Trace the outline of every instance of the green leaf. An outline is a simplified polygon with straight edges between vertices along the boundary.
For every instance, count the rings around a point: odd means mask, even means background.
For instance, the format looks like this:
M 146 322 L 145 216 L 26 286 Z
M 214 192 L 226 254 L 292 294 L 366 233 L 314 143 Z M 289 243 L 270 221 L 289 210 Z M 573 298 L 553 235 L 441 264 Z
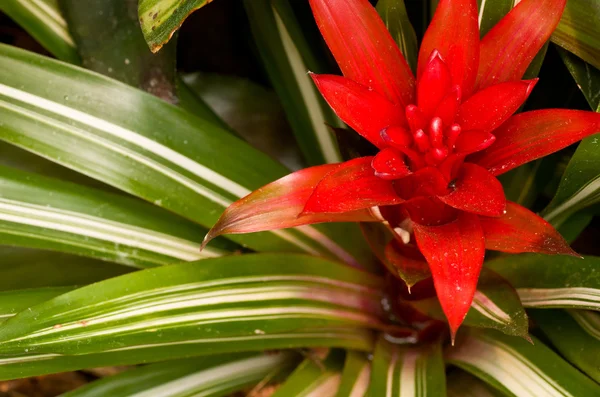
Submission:
M 176 344 L 168 343 L 151 345 L 133 348 L 118 348 L 102 353 L 76 355 L 46 354 L 38 354 L 25 351 L 15 354 L 0 356 L 0 381 L 18 378 L 98 367 L 139 364 L 205 355 L 208 353 L 204 341 L 191 338 Z M 321 329 L 308 328 L 287 333 L 272 334 L 268 337 L 263 337 L 259 343 L 255 340 L 248 343 L 246 350 L 280 349 L 285 348 L 301 348 L 315 346 L 338 346 L 367 351 L 373 348 L 372 336 L 370 332 L 363 329 L 319 328 Z
M 580 211 L 572 215 L 565 220 L 560 225 L 557 229 L 567 242 L 571 243 L 576 240 L 578 236 L 582 233 L 585 228 L 590 224 L 595 215 L 585 210 L 584 211 Z
M 444 365 L 440 343 L 435 343 L 418 347 L 394 344 L 381 337 L 377 343 L 373 358 L 370 385 L 368 391 L 369 397 L 388 396 L 400 396 L 404 397 L 417 396 L 442 396 L 446 394 L 446 382 Z
M 478 378 L 471 375 L 467 372 L 457 369 L 455 369 L 447 375 L 447 397 L 504 397 L 505 395 L 490 387 Z
M 600 201 L 600 165 L 599 134 L 583 139 L 572 157 L 563 175 L 556 194 L 551 202 L 543 212 L 544 217 L 555 226 L 559 226 L 575 213 Z M 565 51 L 559 51 L 563 60 L 591 107 L 600 111 L 600 71 Z
M 334 262 L 303 255 L 251 254 L 204 260 L 195 263 L 149 269 L 104 281 L 76 290 L 22 312 L 7 321 L 0 330 L 0 354 L 21 354 L 25 351 L 38 354 L 88 354 L 109 351 L 135 350 L 153 346 L 203 345 L 203 354 L 261 350 L 289 345 L 289 341 L 276 340 L 299 331 L 344 328 L 360 333 L 363 328 L 382 328 L 380 302 L 383 281 L 379 278 Z M 363 340 L 350 342 L 339 340 L 341 346 L 362 350 L 371 346 Z
M 48 249 L 101 259 L 135 267 L 150 267 L 223 255 L 227 246 L 220 244 L 221 248 L 213 247 L 202 253 L 199 250 L 201 239 L 206 230 L 161 209 L 139 200 L 121 196 L 0 166 L 0 233 L 2 244 Z M 235 245 L 228 248 L 235 249 Z
M 208 227 L 212 226 L 226 207 L 239 198 L 287 173 L 284 167 L 212 123 L 198 118 L 159 99 L 106 77 L 9 46 L 0 46 L 0 138 L 151 202 Z M 255 234 L 233 235 L 227 237 L 257 250 L 303 252 L 358 261 L 365 259 L 366 245 L 353 236 L 361 236 L 356 225 L 329 225 Z
M 378 0 L 376 8 L 378 12 L 395 41 L 399 47 L 414 73 L 416 73 L 418 54 L 418 49 L 416 33 L 408 17 L 404 0 Z
M 475 375 L 509 396 L 530 397 L 549 396 L 591 396 L 600 395 L 600 385 L 595 383 L 565 361 L 540 341 L 534 338 L 534 345 L 521 339 L 504 335 L 494 331 L 470 332 L 466 337 L 458 339 L 457 346 L 446 349 L 446 357 L 447 361 Z
M 68 30 L 67 24 L 60 12 L 58 5 L 58 0 L 2 0 L 0 3 L 0 10 L 16 21 L 21 26 L 45 48 L 56 57 L 64 61 L 76 64 L 81 63 L 76 49 L 75 44 Z
M 158 52 L 171 38 L 191 13 L 211 2 L 213 0 L 139 0 L 138 13 L 140 25 L 145 39 L 152 52 Z
M 80 285 L 84 285 L 121 275 L 132 271 L 132 268 L 119 265 L 62 253 L 42 251 L 19 248 L 0 247 L 0 291 L 19 289 Z
M 551 41 L 567 50 L 594 66 L 600 69 L 600 25 L 597 23 L 600 18 L 600 3 L 595 0 L 569 0 L 559 24 L 551 37 Z
M 528 322 L 527 315 L 514 288 L 503 278 L 493 271 L 483 268 L 480 276 L 473 302 L 464 322 L 467 326 L 496 329 L 506 334 L 528 338 Z M 426 300 L 409 302 L 422 313 L 442 321 L 447 321 L 436 297 Z
M 597 312 L 578 310 L 534 310 L 531 315 L 542 331 L 556 348 L 561 355 L 593 379 L 600 384 L 600 316 Z
M 72 392 L 61 395 L 61 397 L 104 397 L 157 396 L 166 397 L 197 396 L 225 396 L 253 385 L 267 377 L 278 377 L 287 372 L 296 361 L 296 356 L 288 351 L 265 355 L 254 355 L 242 354 L 222 356 L 213 356 L 160 363 L 141 367 L 124 372 L 118 375 L 102 379 L 88 384 Z
M 149 51 L 141 31 L 137 15 L 137 0 L 59 0 L 76 44 L 77 50 L 83 61 L 83 67 L 116 79 L 130 85 L 146 91 L 173 104 L 176 100 L 175 85 L 175 68 L 176 42 L 168 46 L 158 55 L 154 55 Z
M 74 289 L 74 287 L 55 287 L 51 288 L 47 288 L 29 289 L 0 292 L 0 322 L 3 322 L 12 317 L 19 312 L 33 306 L 43 302 Z
M 342 161 L 334 136 L 328 128 L 327 124 L 337 126 L 342 125 L 319 93 L 306 71 L 320 73 L 323 69 L 319 63 L 300 27 L 287 0 L 245 0 L 244 4 L 248 15 L 252 32 L 266 71 L 282 103 L 301 150 L 308 163 L 312 165 Z
M 340 372 L 343 364 L 343 354 L 338 351 L 331 351 L 328 355 L 326 359 L 321 361 L 319 358 L 306 358 L 290 376 L 277 390 L 271 397 L 296 397 L 307 396 L 334 397 L 339 387 L 341 376 Z
M 351 351 L 347 351 L 339 388 L 336 397 L 341 397 L 364 396 L 369 385 L 369 381 L 371 370 L 371 362 L 365 354 L 361 352 Z
M 479 19 L 480 35 L 482 37 L 498 23 L 514 6 L 514 0 L 477 0 L 479 8 Z
M 596 270 L 600 268 L 600 258 L 589 256 L 583 259 L 567 256 L 552 256 L 528 254 L 526 255 L 512 255 L 485 262 L 487 267 L 497 272 L 511 283 L 517 290 L 523 306 L 533 308 L 559 308 L 564 307 L 584 309 L 600 310 L 600 273 Z

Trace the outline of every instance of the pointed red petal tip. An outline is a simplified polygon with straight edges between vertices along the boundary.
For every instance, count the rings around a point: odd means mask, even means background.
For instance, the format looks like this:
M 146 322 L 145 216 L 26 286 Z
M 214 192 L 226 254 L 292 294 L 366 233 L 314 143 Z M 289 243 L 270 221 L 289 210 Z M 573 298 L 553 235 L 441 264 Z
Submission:
M 414 231 L 418 246 L 429 264 L 433 277 L 435 288 L 442 308 L 448 320 L 453 338 L 468 312 L 472 303 L 485 254 L 485 245 L 483 231 L 479 222 L 479 216 L 462 212 L 455 221 L 441 226 L 426 226 L 415 224 Z
M 538 79 L 509 82 L 494 85 L 479 91 L 466 101 L 459 108 L 457 118 L 457 123 L 465 130 L 480 130 L 484 132 L 491 132 L 502 124 L 522 106 L 537 83 Z
M 512 202 L 507 202 L 506 210 L 502 217 L 496 218 L 481 217 L 480 221 L 485 235 L 487 249 L 511 253 L 517 253 L 530 252 L 554 255 L 558 254 L 582 257 L 575 252 L 571 248 L 561 235 L 545 220 L 524 207 Z
M 566 4 L 566 0 L 523 0 L 493 27 L 481 41 L 480 57 L 477 81 L 478 88 L 482 89 L 495 84 L 520 79 L 537 53 L 548 40 L 558 24 Z
M 492 174 L 497 175 L 507 172 L 523 164 L 555 152 L 592 134 L 600 132 L 600 113 L 584 111 L 561 109 L 546 109 L 521 113 L 512 117 L 494 131 L 496 142 L 487 149 L 469 157 L 469 161 L 488 169 Z
M 324 222 L 360 222 L 381 221 L 378 217 L 368 209 L 334 214 L 316 214 L 299 218 L 299 216 L 318 183 L 329 173 L 338 168 L 341 164 L 330 164 L 302 169 L 267 185 L 253 192 L 229 206 L 206 236 L 202 244 L 203 249 L 211 239 L 223 234 L 237 234 L 279 229 Z
M 311 74 L 310 76 L 325 99 L 334 111 L 343 121 L 376 146 L 380 148 L 386 147 L 381 137 L 381 131 L 390 126 L 401 126 L 406 124 L 402 108 L 394 104 L 381 95 L 351 80 L 340 76 Z
M 442 59 L 438 51 L 434 50 L 431 55 L 428 62 L 420 76 L 417 83 L 417 101 L 418 107 L 423 113 L 426 119 L 431 118 L 435 110 L 451 89 L 452 83 L 452 77 L 446 64 Z
M 303 210 L 301 216 L 320 213 L 342 213 L 352 211 L 368 209 L 375 206 L 401 204 L 404 200 L 397 195 L 391 182 L 375 176 L 375 172 L 371 166 L 374 157 L 363 157 L 343 163 L 323 177 L 307 200 Z
M 433 19 L 426 32 L 419 52 L 418 77 L 422 75 L 433 51 L 438 50 L 448 66 L 452 79 L 452 84 L 460 86 L 467 97 L 471 94 L 475 82 L 479 60 L 479 40 L 478 9 L 476 0 L 441 0 L 438 4 Z
M 414 92 L 415 80 L 409 66 L 376 10 L 367 0 L 310 0 L 310 4 L 318 26 L 329 48 L 333 54 L 344 75 L 348 78 L 377 92 L 392 102 L 404 106 L 414 102 Z

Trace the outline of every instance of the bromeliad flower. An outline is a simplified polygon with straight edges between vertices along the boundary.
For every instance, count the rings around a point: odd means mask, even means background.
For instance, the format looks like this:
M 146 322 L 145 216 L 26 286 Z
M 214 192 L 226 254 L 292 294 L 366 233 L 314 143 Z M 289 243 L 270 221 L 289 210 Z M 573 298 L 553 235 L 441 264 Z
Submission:
M 416 79 L 377 13 L 367 0 L 310 0 L 318 26 L 345 76 L 311 75 L 318 89 L 340 118 L 379 149 L 377 156 L 357 158 L 344 163 L 318 166 L 295 172 L 256 191 L 230 206 L 208 235 L 206 241 L 220 234 L 254 232 L 324 222 L 383 222 L 395 232 L 395 238 L 386 249 L 387 260 L 400 266 L 429 267 L 440 302 L 454 334 L 462 322 L 472 302 L 486 249 L 512 253 L 529 252 L 575 255 L 566 242 L 547 222 L 527 209 L 506 200 L 497 176 L 523 164 L 554 152 L 600 130 L 600 114 L 573 110 L 540 110 L 513 115 L 526 100 L 538 80 L 520 80 L 534 57 L 548 39 L 560 19 L 566 0 L 523 0 L 480 41 L 476 0 L 441 0 L 421 46 Z

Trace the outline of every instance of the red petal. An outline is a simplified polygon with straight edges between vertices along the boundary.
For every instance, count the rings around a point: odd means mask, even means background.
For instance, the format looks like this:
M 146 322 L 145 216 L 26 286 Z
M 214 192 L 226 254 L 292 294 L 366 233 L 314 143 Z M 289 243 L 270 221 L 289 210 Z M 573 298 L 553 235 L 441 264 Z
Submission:
M 414 77 L 410 68 L 377 12 L 370 4 L 368 0 L 310 0 L 311 7 L 320 30 L 343 73 L 346 77 L 377 92 L 393 102 L 405 106 L 414 102 Z
M 454 146 L 457 152 L 464 155 L 474 153 L 485 149 L 492 145 L 495 141 L 496 137 L 491 133 L 479 130 L 473 130 L 461 132 L 456 141 Z
M 432 21 L 424 36 L 419 55 L 418 76 L 423 73 L 429 58 L 433 51 L 437 49 L 447 64 L 451 72 L 453 85 L 459 85 L 467 98 L 471 93 L 475 82 L 479 60 L 479 42 L 478 9 L 476 0 L 440 0 Z
M 455 188 L 453 192 L 445 196 L 440 196 L 439 199 L 450 206 L 461 210 L 477 214 L 489 216 L 499 216 L 503 214 L 506 206 L 506 200 L 501 183 L 484 168 L 474 164 L 466 163 L 462 165 L 455 183 Z
M 481 41 L 479 66 L 477 82 L 477 87 L 481 89 L 499 83 L 521 79 L 527 68 L 542 46 L 547 42 L 559 21 L 567 0 L 523 0 L 491 29 Z
M 311 194 L 319 182 L 330 172 L 340 167 L 340 164 L 330 164 L 302 169 L 267 185 L 255 191 L 234 203 L 227 208 L 205 239 L 204 245 L 217 236 L 224 234 L 232 234 L 247 233 L 293 227 L 308 224 L 327 222 L 345 222 L 376 221 L 381 220 L 368 210 L 350 212 L 335 214 L 315 214 L 298 218 Z
M 450 325 L 453 338 L 457 330 L 463 321 L 471 305 L 476 288 L 479 275 L 484 259 L 485 250 L 484 235 L 477 215 L 466 213 L 461 213 L 456 221 L 442 226 L 430 226 L 414 225 L 414 230 L 418 246 L 429 264 L 433 277 L 435 288 L 442 307 Z
M 403 159 L 403 155 L 390 148 L 386 148 L 377 154 L 372 161 L 372 167 L 375 171 L 375 175 L 380 178 L 390 180 L 398 179 L 410 174 L 410 171 L 405 163 Z
M 435 111 L 434 114 L 442 119 L 443 126 L 448 126 L 452 125 L 455 121 L 457 111 L 458 111 L 461 100 L 462 95 L 460 87 L 456 85 L 451 90 L 449 94 L 443 99 L 438 107 Z
M 437 168 L 433 167 L 428 167 L 419 170 L 399 180 L 394 182 L 397 191 L 403 199 L 408 199 L 420 196 L 431 196 L 444 195 L 448 193 L 448 182 Z
M 444 98 L 449 93 L 451 86 L 451 77 L 449 69 L 436 50 L 434 51 L 418 80 L 417 89 L 417 103 L 419 108 L 423 113 L 426 119 L 431 118 L 435 110 Z
M 505 214 L 498 218 L 481 217 L 480 220 L 486 240 L 486 249 L 512 253 L 533 252 L 547 254 L 561 254 L 578 256 L 569 246 L 562 236 L 545 220 L 524 207 L 512 202 L 507 202 Z
M 503 83 L 491 86 L 474 94 L 470 99 L 465 102 L 460 106 L 457 118 L 457 122 L 463 130 L 480 130 L 486 132 L 491 132 L 509 118 L 525 101 L 539 79 L 533 80 Z
M 431 272 L 427 263 L 420 254 L 414 254 L 410 252 L 410 247 L 396 240 L 392 240 L 385 248 L 385 255 L 389 269 L 393 274 L 398 276 L 406 283 L 409 288 L 418 282 L 432 276 Z
M 325 99 L 340 118 L 361 135 L 380 148 L 385 146 L 380 134 L 383 129 L 396 125 L 405 125 L 404 109 L 393 104 L 381 95 L 351 80 L 340 76 L 310 74 L 314 82 Z
M 446 224 L 455 220 L 459 211 L 445 204 L 435 197 L 418 197 L 405 202 L 402 206 L 408 214 L 411 221 L 423 225 L 430 226 Z
M 547 155 L 557 151 L 588 136 L 600 131 L 600 113 L 572 110 L 550 109 L 522 113 L 512 117 L 498 129 L 494 131 L 496 142 L 486 150 L 470 157 L 469 161 L 474 162 L 486 168 L 494 175 L 499 175 L 525 163 Z
M 336 213 L 367 209 L 374 206 L 399 204 L 404 201 L 396 193 L 391 182 L 377 177 L 371 165 L 373 157 L 364 157 L 345 162 L 330 172 L 319 182 L 314 191 L 306 203 L 303 214 L 326 213 Z

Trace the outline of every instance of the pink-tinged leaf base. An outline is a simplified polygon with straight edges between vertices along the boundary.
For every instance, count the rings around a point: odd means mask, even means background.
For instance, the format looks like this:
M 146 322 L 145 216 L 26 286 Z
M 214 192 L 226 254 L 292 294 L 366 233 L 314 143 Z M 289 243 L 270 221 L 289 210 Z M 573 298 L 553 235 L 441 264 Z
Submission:
M 497 141 L 484 151 L 473 155 L 467 160 L 488 169 L 494 175 L 499 175 L 528 162 L 555 152 L 590 135 L 600 131 L 600 113 L 584 111 L 557 109 L 547 109 L 522 113 L 514 116 L 493 132 Z
M 373 157 L 364 157 L 345 162 L 325 175 L 314 188 L 313 192 L 308 199 L 301 217 L 313 214 L 324 213 L 340 213 L 365 209 L 375 206 L 400 204 L 404 201 L 395 191 L 391 181 L 377 177 L 371 165 Z
M 406 284 L 410 293 L 410 288 L 418 282 L 423 280 L 431 276 L 431 272 L 427 263 L 415 246 L 404 244 L 394 239 L 385 247 L 385 256 L 388 267 L 391 273 L 400 277 Z
M 326 222 L 369 222 L 381 220 L 368 209 L 332 214 L 315 214 L 299 216 L 303 210 L 307 201 L 320 181 L 330 172 L 339 168 L 341 164 L 329 164 L 300 170 L 267 185 L 255 191 L 229 206 L 205 238 L 203 247 L 212 239 L 223 234 L 231 234 L 248 233 L 294 227 L 303 225 Z
M 496 218 L 481 217 L 480 221 L 485 235 L 487 249 L 511 253 L 531 252 L 556 255 L 557 254 L 579 256 L 569 246 L 562 236 L 545 220 L 527 209 L 515 203 L 507 202 L 506 211 L 503 216 Z
M 436 292 L 449 323 L 453 339 L 459 327 L 463 321 L 472 303 L 485 253 L 485 244 L 483 232 L 477 215 L 461 213 L 456 221 L 440 226 L 424 226 L 414 223 L 414 230 L 418 246 L 429 264 L 433 277 Z

